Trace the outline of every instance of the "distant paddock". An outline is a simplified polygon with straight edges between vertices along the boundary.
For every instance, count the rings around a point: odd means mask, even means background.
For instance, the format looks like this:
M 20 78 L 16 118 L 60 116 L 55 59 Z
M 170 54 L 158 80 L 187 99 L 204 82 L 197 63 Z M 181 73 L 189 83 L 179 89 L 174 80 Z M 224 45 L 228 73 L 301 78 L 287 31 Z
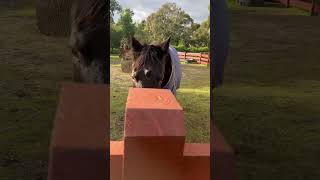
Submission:
M 178 52 L 178 53 L 180 60 L 184 61 L 193 60 L 197 60 L 195 61 L 199 64 L 203 64 L 208 65 L 210 64 L 210 57 L 209 53 L 199 53 L 183 52 Z

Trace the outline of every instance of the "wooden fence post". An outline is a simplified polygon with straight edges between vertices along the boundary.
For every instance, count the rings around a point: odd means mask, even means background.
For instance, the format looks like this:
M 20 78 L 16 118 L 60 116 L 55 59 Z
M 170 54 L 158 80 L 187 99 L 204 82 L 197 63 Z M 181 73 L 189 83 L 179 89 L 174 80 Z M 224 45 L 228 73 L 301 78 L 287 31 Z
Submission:
M 178 52 L 180 60 L 185 60 L 186 62 L 188 58 L 193 60 L 196 61 L 197 64 L 207 64 L 208 67 L 210 63 L 210 57 L 209 53 L 205 53 L 201 52 L 197 53 L 187 52 Z

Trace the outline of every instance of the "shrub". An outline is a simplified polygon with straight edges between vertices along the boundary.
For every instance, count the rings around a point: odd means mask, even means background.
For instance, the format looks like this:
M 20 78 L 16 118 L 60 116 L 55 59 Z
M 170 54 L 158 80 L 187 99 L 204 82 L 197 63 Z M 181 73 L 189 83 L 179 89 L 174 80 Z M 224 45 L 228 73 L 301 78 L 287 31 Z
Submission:
M 193 52 L 197 53 L 204 52 L 208 53 L 209 52 L 209 48 L 207 47 L 191 47 L 187 48 L 183 46 L 174 46 L 177 51 L 184 52 Z
M 120 54 L 120 50 L 117 48 L 110 48 L 110 54 Z

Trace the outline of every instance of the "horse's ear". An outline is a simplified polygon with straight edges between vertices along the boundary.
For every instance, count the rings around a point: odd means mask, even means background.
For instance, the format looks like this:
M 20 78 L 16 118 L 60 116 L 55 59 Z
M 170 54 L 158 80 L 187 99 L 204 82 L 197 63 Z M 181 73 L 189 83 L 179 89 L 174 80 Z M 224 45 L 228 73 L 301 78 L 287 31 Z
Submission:
M 169 48 L 170 44 L 170 38 L 171 40 L 170 36 L 166 41 L 160 44 L 161 49 L 165 52 L 167 52 Z
M 142 46 L 140 42 L 133 37 L 131 37 L 131 45 L 134 52 L 140 52 L 141 51 L 143 46 Z

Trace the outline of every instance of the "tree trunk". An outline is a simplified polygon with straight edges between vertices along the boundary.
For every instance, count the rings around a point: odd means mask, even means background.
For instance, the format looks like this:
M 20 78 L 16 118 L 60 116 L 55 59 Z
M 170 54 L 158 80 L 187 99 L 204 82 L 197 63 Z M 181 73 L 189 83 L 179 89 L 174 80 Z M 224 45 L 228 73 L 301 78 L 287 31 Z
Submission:
M 37 24 L 40 32 L 46 35 L 53 36 L 69 36 L 71 27 L 71 22 L 70 13 L 72 2 L 72 0 L 37 0 L 36 3 L 36 8 Z

